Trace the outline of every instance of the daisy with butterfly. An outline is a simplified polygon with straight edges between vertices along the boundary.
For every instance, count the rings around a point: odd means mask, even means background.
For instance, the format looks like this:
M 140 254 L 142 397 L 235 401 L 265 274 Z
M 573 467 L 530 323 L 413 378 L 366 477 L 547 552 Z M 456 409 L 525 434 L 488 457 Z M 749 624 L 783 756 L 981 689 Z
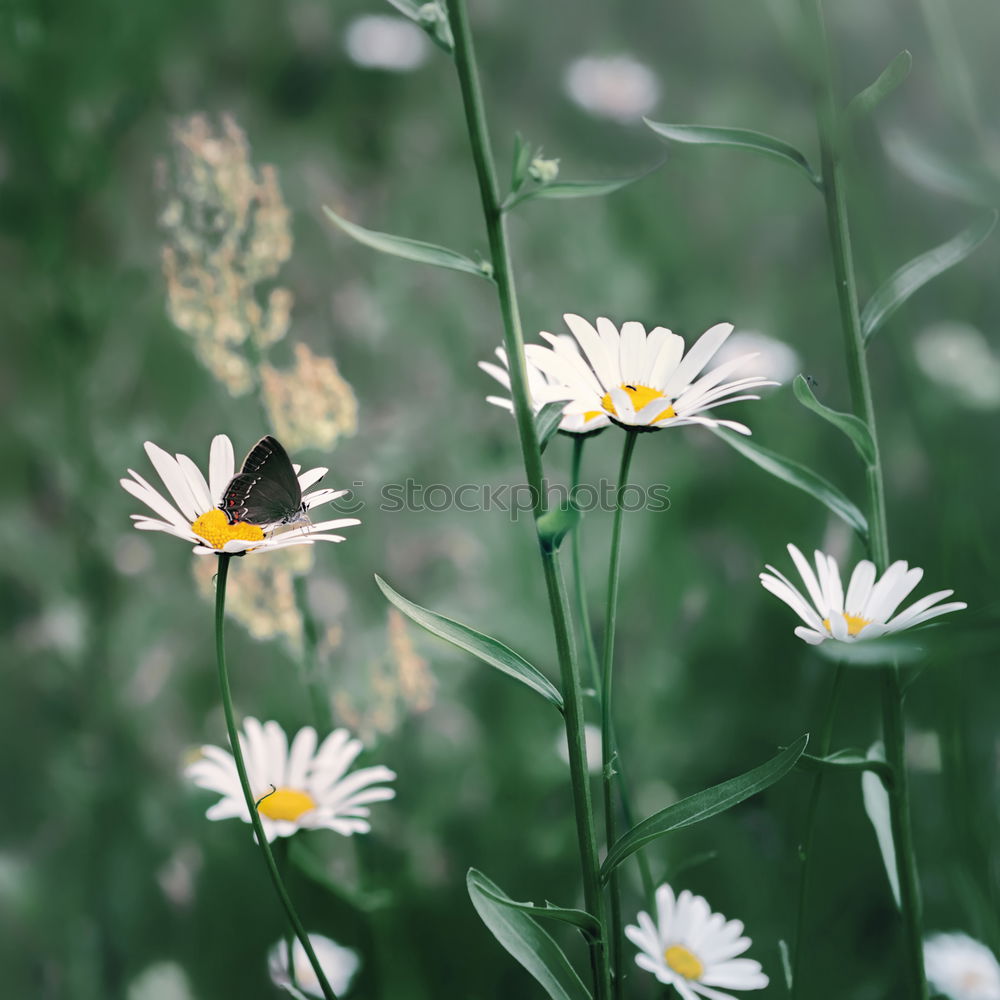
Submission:
M 329 471 L 321 466 L 304 472 L 292 463 L 283 446 L 273 437 L 264 436 L 250 451 L 237 474 L 232 441 L 222 433 L 213 439 L 210 450 L 207 480 L 194 461 L 184 454 L 171 455 L 151 441 L 145 444 L 146 453 L 167 490 L 169 499 L 135 470 L 129 469 L 129 478 L 120 479 L 122 487 L 156 514 L 131 515 L 138 530 L 161 531 L 194 543 L 194 551 L 198 555 L 268 551 L 318 541 L 342 542 L 345 536 L 329 533 L 360 524 L 357 518 L 340 518 L 312 523 L 308 518 L 310 509 L 345 496 L 349 491 L 326 488 L 311 490 Z

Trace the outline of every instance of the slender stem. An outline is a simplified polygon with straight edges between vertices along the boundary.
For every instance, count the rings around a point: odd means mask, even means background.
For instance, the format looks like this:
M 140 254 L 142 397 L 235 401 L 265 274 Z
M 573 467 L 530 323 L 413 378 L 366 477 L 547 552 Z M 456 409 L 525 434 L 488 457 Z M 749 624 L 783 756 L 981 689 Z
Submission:
M 822 768 L 814 776 L 806 813 L 802 842 L 798 848 L 801 865 L 793 959 L 792 996 L 793 1000 L 801 996 L 800 979 L 804 958 L 803 940 L 804 936 L 804 922 L 811 869 L 812 845 L 815 828 L 815 821 L 824 775 Z M 836 668 L 821 724 L 818 755 L 823 758 L 829 754 L 834 719 L 845 670 L 841 662 Z
M 869 544 L 871 556 L 881 573 L 890 563 L 883 475 L 865 345 L 860 319 L 840 145 L 840 123 L 832 83 L 832 67 L 820 0 L 801 0 L 812 48 L 810 63 L 816 67 L 816 112 L 821 154 L 822 185 L 851 390 L 854 411 L 867 425 L 874 443 L 874 457 L 866 472 L 868 499 Z M 895 774 L 894 786 L 889 793 L 895 857 L 899 879 L 907 963 L 914 997 L 923 1000 L 927 997 L 921 934 L 921 900 L 912 838 L 904 747 L 903 700 L 898 666 L 894 665 L 882 670 L 882 712 L 886 757 Z
M 525 472 L 532 493 L 535 520 L 546 510 L 542 460 L 534 423 L 533 409 L 527 388 L 523 335 L 500 196 L 494 167 L 469 22 L 464 0 L 448 0 L 448 8 L 454 40 L 454 55 L 490 248 L 490 254 L 504 326 L 504 344 L 510 369 L 512 398 Z M 582 691 L 566 596 L 556 553 L 540 545 L 540 551 L 559 662 L 572 787 L 585 905 L 604 930 L 604 912 L 597 845 L 586 761 Z M 611 989 L 604 935 L 589 942 L 596 1000 L 607 1000 Z
M 600 671 L 586 597 L 581 552 L 581 521 L 572 532 L 571 547 L 574 593 L 574 601 L 583 638 L 583 646 L 589 674 L 599 702 L 601 697 Z M 623 817 L 628 828 L 633 828 L 637 822 L 627 776 L 619 759 L 618 766 L 619 790 Z M 584 445 L 588 437 L 576 434 L 573 438 L 573 449 L 571 467 L 571 499 L 580 483 L 580 470 Z M 650 865 L 643 849 L 636 854 L 645 897 L 648 905 L 653 906 L 655 889 Z M 611 726 L 614 733 L 614 724 L 612 719 Z
M 315 724 L 321 732 L 327 732 L 332 728 L 333 720 L 329 698 L 320 674 L 319 647 L 319 630 L 314 616 L 308 602 L 307 581 L 306 576 L 295 576 L 293 583 L 295 599 L 302 621 L 302 651 L 299 658 L 302 677 L 308 693 Z
M 617 752 L 612 717 L 612 686 L 614 646 L 620 571 L 620 548 L 623 508 L 622 502 L 638 432 L 630 429 L 626 434 L 618 480 L 610 549 L 605 616 L 605 626 L 601 670 L 602 756 L 602 775 L 606 839 L 609 849 L 617 838 L 616 829 L 614 782 Z M 610 945 L 615 996 L 620 998 L 623 984 L 622 939 L 623 932 L 620 874 L 616 868 L 610 875 L 611 922 Z
M 263 856 L 271 881 L 284 909 L 290 925 L 303 947 L 321 987 L 325 1000 L 337 1000 L 336 994 L 330 986 L 283 882 L 269 844 L 265 836 L 253 793 L 249 782 L 235 721 L 225 655 L 224 624 L 226 586 L 231 554 L 221 552 L 218 557 L 218 572 L 216 582 L 216 605 L 215 614 L 216 644 L 219 684 L 229 739 L 241 786 L 257 842 Z M 289 951 L 290 967 L 294 957 Z

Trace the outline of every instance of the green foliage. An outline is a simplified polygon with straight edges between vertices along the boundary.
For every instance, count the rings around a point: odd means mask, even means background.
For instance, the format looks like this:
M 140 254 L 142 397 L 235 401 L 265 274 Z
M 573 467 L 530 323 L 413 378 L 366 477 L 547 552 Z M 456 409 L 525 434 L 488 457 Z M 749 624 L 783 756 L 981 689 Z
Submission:
M 868 427 L 862 420 L 854 415 L 833 410 L 819 402 L 806 379 L 801 375 L 797 375 L 793 381 L 793 391 L 798 401 L 844 433 L 852 442 L 863 462 L 870 467 L 875 461 L 875 447 Z
M 744 149 L 776 159 L 792 166 L 804 173 L 813 185 L 819 187 L 822 181 L 802 153 L 790 144 L 775 137 L 748 129 L 660 123 L 646 119 L 647 126 L 660 136 L 675 142 L 686 144 L 729 146 Z
M 610 849 L 602 867 L 602 875 L 606 878 L 630 856 L 647 844 L 667 834 L 710 818 L 740 803 L 777 782 L 794 768 L 809 741 L 807 733 L 765 763 L 744 774 L 694 794 L 652 815 L 638 824 L 620 838 Z
M 467 886 L 472 903 L 480 917 L 500 944 L 537 980 L 552 1000 L 589 1000 L 591 995 L 556 942 L 526 911 L 524 905 L 509 899 L 501 889 L 480 872 L 470 868 L 467 878 Z
M 902 50 L 872 83 L 853 98 L 846 109 L 847 117 L 859 118 L 871 113 L 879 104 L 903 83 L 908 76 L 912 67 L 912 55 L 908 50 Z
M 562 711 L 563 697 L 550 681 L 525 659 L 498 640 L 422 607 L 408 600 L 394 590 L 380 577 L 376 575 L 376 583 L 389 601 L 411 620 L 429 632 L 470 653 L 485 663 L 520 682 L 535 691 Z

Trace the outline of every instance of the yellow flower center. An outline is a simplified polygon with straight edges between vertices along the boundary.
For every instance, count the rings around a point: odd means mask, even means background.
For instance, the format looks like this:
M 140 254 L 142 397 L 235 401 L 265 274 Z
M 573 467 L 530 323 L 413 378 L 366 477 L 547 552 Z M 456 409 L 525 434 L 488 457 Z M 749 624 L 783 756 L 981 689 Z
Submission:
M 278 820 L 295 821 L 308 812 L 317 807 L 314 799 L 306 793 L 296 789 L 282 787 L 264 797 L 259 803 L 258 812 L 271 819 Z
M 667 398 L 662 392 L 642 385 L 623 384 L 620 388 L 624 390 L 630 397 L 635 411 L 638 412 L 654 400 Z M 672 405 L 668 404 L 667 407 L 651 422 L 656 423 L 669 418 L 675 417 L 676 413 Z M 613 415 L 618 416 L 613 403 L 609 392 L 602 397 L 602 406 Z M 589 419 L 589 413 L 584 415 Z
M 674 944 L 668 947 L 663 954 L 668 966 L 675 972 L 689 980 L 699 980 L 704 972 L 704 967 L 701 961 L 686 947 Z
M 230 524 L 226 515 L 221 509 L 215 508 L 198 517 L 191 525 L 192 531 L 206 541 L 213 549 L 222 550 L 226 543 L 232 540 L 263 541 L 265 537 L 263 531 L 259 526 L 241 522 Z
M 857 637 L 863 629 L 872 623 L 872 621 L 859 616 L 843 613 L 843 617 L 848 627 L 848 635 L 851 637 Z M 829 619 L 824 619 L 823 624 L 827 631 L 832 634 Z

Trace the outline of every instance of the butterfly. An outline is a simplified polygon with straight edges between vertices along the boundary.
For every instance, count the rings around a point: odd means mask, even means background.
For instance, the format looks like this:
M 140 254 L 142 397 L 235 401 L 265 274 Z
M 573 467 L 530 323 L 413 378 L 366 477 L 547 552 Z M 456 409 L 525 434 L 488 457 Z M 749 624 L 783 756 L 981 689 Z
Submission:
M 258 525 L 291 524 L 309 520 L 300 485 L 288 454 L 280 443 L 272 436 L 264 436 L 247 454 L 240 472 L 231 479 L 224 491 L 219 507 L 224 511 L 230 524 L 241 522 Z

